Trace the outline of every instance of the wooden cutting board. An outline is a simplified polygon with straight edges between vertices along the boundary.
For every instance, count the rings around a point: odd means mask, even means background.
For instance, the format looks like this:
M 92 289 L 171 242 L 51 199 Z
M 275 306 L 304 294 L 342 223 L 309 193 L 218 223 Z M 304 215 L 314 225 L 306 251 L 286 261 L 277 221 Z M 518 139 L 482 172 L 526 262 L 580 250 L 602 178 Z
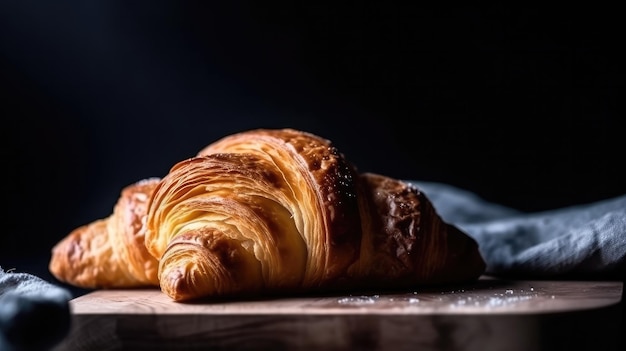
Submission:
M 72 300 L 72 327 L 69 335 L 56 350 L 170 350 L 174 349 L 233 350 L 398 350 L 497 350 L 572 349 L 617 350 L 620 344 L 622 283 L 609 281 L 508 281 L 484 277 L 474 284 L 455 287 L 409 291 L 356 293 L 341 295 L 281 297 L 240 301 L 206 301 L 195 303 L 175 303 L 159 290 L 113 290 L 95 291 Z

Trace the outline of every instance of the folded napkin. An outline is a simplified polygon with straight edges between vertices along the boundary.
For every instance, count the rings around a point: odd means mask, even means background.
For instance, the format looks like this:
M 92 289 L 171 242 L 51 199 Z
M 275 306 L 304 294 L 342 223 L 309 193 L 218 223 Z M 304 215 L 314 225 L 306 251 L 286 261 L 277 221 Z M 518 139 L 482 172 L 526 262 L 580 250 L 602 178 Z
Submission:
M 475 194 L 446 184 L 429 182 L 409 181 L 422 190 L 431 201 L 443 219 L 463 230 L 475 239 L 487 264 L 487 274 L 504 278 L 547 279 L 623 279 L 626 273 L 626 195 L 587 204 L 533 213 L 526 213 L 486 201 Z
M 38 350 L 48 350 L 61 341 L 69 331 L 70 321 L 69 301 L 72 297 L 69 291 L 46 281 L 32 274 L 4 271 L 0 266 L 0 350 L 5 351 Z

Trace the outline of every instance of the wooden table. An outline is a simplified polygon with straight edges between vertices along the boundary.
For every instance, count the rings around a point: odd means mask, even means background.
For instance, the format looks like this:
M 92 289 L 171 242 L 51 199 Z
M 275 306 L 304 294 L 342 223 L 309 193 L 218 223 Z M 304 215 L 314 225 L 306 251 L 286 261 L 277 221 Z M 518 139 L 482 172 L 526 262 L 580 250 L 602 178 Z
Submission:
M 622 283 L 609 281 L 507 281 L 483 277 L 474 284 L 457 287 L 396 292 L 361 293 L 341 295 L 280 297 L 257 300 L 186 303 L 173 302 L 159 290 L 109 290 L 92 292 L 71 301 L 73 323 L 70 334 L 56 350 L 170 350 L 174 349 L 231 350 L 534 350 L 586 349 L 601 350 L 617 350 L 620 345 Z

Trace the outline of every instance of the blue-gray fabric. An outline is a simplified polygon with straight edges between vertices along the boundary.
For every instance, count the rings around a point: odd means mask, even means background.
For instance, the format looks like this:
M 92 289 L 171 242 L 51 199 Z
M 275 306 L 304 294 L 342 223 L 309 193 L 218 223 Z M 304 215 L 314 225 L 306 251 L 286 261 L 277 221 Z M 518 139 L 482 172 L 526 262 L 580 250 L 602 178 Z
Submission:
M 69 301 L 72 296 L 68 290 L 50 283 L 32 274 L 4 271 L 0 266 L 0 350 L 5 351 L 38 350 L 48 350 L 62 340 L 69 331 L 70 321 Z
M 517 277 L 547 279 L 571 278 L 590 279 L 621 279 L 625 276 L 626 246 L 626 195 L 581 205 L 532 213 L 526 213 L 488 202 L 470 192 L 445 184 L 428 182 L 410 181 L 428 197 L 444 220 L 457 226 L 475 239 L 487 264 L 487 274 L 503 277 Z

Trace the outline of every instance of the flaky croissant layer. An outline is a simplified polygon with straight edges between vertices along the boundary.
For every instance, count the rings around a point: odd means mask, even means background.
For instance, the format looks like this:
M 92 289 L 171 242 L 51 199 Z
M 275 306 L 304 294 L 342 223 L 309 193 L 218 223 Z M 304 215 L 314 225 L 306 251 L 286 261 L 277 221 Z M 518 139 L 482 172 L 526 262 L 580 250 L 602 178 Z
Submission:
M 74 230 L 54 246 L 49 264 L 49 270 L 57 279 L 82 288 L 122 288 L 146 286 L 158 286 L 158 260 L 149 254 L 145 246 L 145 230 L 144 221 L 150 196 L 160 180 L 159 178 L 148 178 L 125 187 L 122 191 L 111 215 L 106 218 L 97 220 L 79 227 Z
M 65 238 L 73 244 L 57 245 L 78 247 L 94 256 L 106 256 L 108 261 L 119 261 L 116 266 L 125 267 L 124 260 L 145 260 L 147 268 L 159 265 L 155 276 L 146 277 L 133 263 L 127 269 L 103 271 L 98 265 L 104 260 L 84 260 L 75 255 L 53 255 L 50 267 L 63 266 L 66 272 L 82 265 L 91 266 L 82 275 L 62 273 L 58 268 L 50 270 L 60 279 L 81 286 L 115 287 L 120 285 L 106 284 L 100 276 L 109 275 L 109 282 L 116 281 L 156 284 L 176 302 L 207 297 L 274 293 L 292 293 L 369 288 L 397 288 L 436 284 L 465 282 L 477 279 L 486 267 L 475 241 L 457 228 L 442 221 L 426 196 L 410 184 L 378 174 L 360 173 L 329 141 L 313 134 L 291 129 L 257 129 L 226 136 L 202 149 L 196 156 L 176 163 L 163 178 L 152 182 L 147 202 L 133 213 L 141 219 L 141 225 L 130 230 L 120 220 L 117 227 L 106 231 L 109 240 L 123 242 L 124 233 L 138 233 L 133 237 L 143 239 L 143 245 L 129 245 L 127 238 L 125 254 L 107 254 L 95 244 L 85 245 L 73 234 Z M 101 226 L 97 220 L 91 226 Z

